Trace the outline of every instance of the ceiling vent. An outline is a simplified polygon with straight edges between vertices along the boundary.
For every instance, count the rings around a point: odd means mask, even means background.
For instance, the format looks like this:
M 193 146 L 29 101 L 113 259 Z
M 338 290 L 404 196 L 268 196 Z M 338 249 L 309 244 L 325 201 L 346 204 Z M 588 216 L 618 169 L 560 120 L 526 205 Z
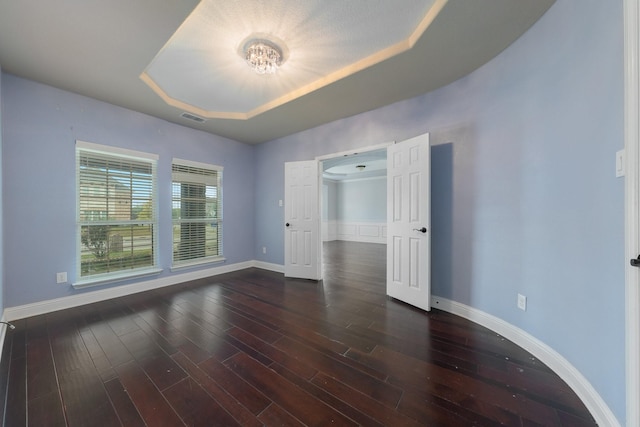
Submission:
M 207 120 L 203 118 L 186 112 L 181 113 L 181 117 L 186 119 L 194 121 L 199 123 L 203 123 Z

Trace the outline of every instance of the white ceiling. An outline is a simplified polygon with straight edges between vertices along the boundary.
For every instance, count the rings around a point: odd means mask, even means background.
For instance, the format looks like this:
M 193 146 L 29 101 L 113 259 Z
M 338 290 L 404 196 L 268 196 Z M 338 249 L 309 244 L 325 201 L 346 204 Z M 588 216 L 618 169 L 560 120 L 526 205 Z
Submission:
M 227 118 L 243 120 L 274 108 L 352 73 L 354 68 L 362 69 L 410 48 L 409 40 L 416 40 L 445 2 L 441 0 L 405 0 L 401 2 L 362 0 L 272 0 L 263 3 L 252 0 L 218 1 L 205 0 L 199 4 L 154 59 L 142 75 L 142 79 L 170 103 L 207 118 Z M 286 52 L 286 60 L 275 75 L 259 75 L 247 66 L 243 56 L 245 42 L 252 39 L 269 39 Z
M 346 181 L 351 180 L 386 176 L 387 162 L 387 148 L 380 149 L 358 153 L 343 155 L 323 160 L 322 162 L 323 178 L 335 181 Z M 355 167 L 359 165 L 364 166 L 363 170 Z
M 260 143 L 431 91 L 462 77 L 490 60 L 525 32 L 549 8 L 554 0 L 348 0 L 170 0 L 115 0 L 103 1 L 71 0 L 0 0 L 0 65 L 3 71 L 246 143 Z M 288 59 L 275 75 L 253 75 L 238 53 L 243 42 L 253 34 L 265 35 L 286 45 Z M 181 117 L 183 111 L 208 119 L 200 124 Z

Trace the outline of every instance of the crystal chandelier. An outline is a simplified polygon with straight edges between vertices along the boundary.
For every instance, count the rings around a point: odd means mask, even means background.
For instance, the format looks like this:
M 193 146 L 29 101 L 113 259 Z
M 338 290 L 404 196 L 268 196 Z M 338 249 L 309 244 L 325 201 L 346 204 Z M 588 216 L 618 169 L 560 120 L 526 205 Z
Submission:
M 245 59 L 249 66 L 258 74 L 273 74 L 283 62 L 283 54 L 281 49 L 275 44 L 266 40 L 258 40 L 254 39 L 246 43 L 244 51 L 245 55 Z

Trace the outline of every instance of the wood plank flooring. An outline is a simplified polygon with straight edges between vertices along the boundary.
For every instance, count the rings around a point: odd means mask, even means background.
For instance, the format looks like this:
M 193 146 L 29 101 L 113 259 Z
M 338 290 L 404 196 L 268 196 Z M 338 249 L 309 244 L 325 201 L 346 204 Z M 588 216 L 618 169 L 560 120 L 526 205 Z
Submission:
M 466 320 L 438 310 L 426 313 L 385 297 L 385 245 L 332 242 L 325 246 L 325 281 L 320 282 L 286 279 L 280 274 L 258 269 L 250 269 L 18 321 L 14 331 L 8 331 L 0 367 L 0 381 L 7 384 L 4 426 L 305 426 L 472 426 L 592 426 L 596 424 L 576 395 L 550 370 L 530 354 L 495 333 Z

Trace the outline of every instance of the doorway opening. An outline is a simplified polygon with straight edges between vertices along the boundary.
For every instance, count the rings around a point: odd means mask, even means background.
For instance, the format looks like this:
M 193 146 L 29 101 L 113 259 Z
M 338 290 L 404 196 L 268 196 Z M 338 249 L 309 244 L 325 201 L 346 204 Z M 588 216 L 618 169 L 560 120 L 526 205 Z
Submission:
M 321 196 L 319 205 L 321 222 L 322 258 L 322 268 L 325 269 L 325 251 L 333 252 L 335 256 L 347 257 L 370 244 L 368 251 L 385 253 L 380 262 L 386 262 L 386 251 L 387 202 L 386 191 L 387 159 L 387 148 L 389 143 L 354 151 L 331 154 L 318 159 L 320 163 Z M 328 264 L 332 261 L 327 259 Z
M 378 183 L 377 190 L 359 188 L 349 190 L 348 201 L 356 201 L 355 208 L 343 209 L 348 215 L 353 210 L 366 212 L 364 218 L 348 218 L 336 215 L 336 238 L 340 239 L 350 234 L 351 239 L 379 239 L 378 242 L 386 242 L 386 285 L 387 295 L 427 311 L 431 310 L 430 273 L 431 256 L 430 243 L 430 151 L 429 134 L 425 133 L 406 140 L 363 151 L 368 153 L 384 147 L 386 159 L 378 158 L 382 175 L 382 165 L 386 165 L 385 178 Z M 327 205 L 327 230 L 329 226 L 330 202 L 321 203 L 322 170 L 326 168 L 331 173 L 332 166 L 328 159 L 355 156 L 356 152 L 344 152 L 309 161 L 285 162 L 285 276 L 321 280 L 324 272 L 322 224 L 321 218 Z M 362 209 L 362 196 L 366 193 L 373 194 L 373 199 L 380 207 L 375 217 L 371 208 Z M 369 220 L 374 218 L 383 223 L 348 224 L 346 220 Z M 367 165 L 359 161 L 352 167 L 358 172 L 365 172 Z M 346 163 L 344 159 L 334 162 Z M 333 168 L 333 173 L 340 173 Z

